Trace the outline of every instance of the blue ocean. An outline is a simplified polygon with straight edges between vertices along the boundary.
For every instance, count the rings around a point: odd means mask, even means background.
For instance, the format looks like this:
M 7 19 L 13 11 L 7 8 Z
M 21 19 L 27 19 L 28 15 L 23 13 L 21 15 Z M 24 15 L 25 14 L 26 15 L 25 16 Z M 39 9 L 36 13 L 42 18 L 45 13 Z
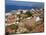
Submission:
M 11 1 L 7 0 L 5 4 L 5 9 L 6 13 L 11 11 L 12 10 L 16 10 L 21 9 L 25 10 L 26 9 L 33 9 L 31 8 L 37 9 L 44 8 L 44 3 L 42 2 L 30 2 L 18 1 Z

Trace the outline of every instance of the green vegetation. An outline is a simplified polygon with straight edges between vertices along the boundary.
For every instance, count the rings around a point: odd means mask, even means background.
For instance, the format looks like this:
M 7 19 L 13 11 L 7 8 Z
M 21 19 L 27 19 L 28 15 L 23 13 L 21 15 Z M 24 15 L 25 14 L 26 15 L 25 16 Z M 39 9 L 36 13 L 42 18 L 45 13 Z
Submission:
M 17 25 L 13 24 L 10 26 L 14 29 L 18 28 L 17 27 Z
M 17 25 L 13 24 L 9 26 L 6 26 L 7 29 L 9 27 L 16 30 L 18 27 Z
M 28 17 L 32 16 L 32 13 L 29 11 L 28 11 L 24 14 L 27 14 L 27 18 Z
M 8 16 L 5 16 L 6 19 Z

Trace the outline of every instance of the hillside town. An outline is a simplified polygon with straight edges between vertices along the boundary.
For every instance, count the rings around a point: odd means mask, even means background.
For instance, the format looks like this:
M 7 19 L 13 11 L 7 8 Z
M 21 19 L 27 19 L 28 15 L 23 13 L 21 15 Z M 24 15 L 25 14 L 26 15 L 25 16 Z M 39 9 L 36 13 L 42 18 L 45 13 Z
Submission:
M 5 14 L 5 20 L 6 32 L 8 31 L 10 33 L 27 33 L 32 32 L 30 33 L 35 32 L 44 32 L 44 9 L 40 8 L 42 9 L 36 9 L 24 10 L 18 9 L 20 10 L 12 10 L 12 11 Z

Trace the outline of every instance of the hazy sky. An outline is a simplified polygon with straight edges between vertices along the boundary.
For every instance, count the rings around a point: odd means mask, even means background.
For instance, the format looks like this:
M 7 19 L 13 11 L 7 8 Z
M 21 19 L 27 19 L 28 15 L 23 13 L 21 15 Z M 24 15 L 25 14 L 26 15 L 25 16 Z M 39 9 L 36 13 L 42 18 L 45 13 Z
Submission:
M 17 0 L 17 2 L 14 0 L 6 0 L 6 4 L 8 5 L 12 5 L 23 6 L 30 6 L 39 5 L 40 6 L 44 4 L 42 3 L 37 3 L 33 2 L 35 3 L 29 2 L 18 2 Z
M 12 1 L 30 1 L 39 2 L 43 2 L 43 0 L 9 0 Z

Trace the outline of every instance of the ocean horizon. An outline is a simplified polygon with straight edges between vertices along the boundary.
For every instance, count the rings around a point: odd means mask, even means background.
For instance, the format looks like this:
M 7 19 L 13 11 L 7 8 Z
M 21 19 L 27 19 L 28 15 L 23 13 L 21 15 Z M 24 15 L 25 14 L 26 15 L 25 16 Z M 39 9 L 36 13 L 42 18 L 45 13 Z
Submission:
M 28 9 L 29 10 L 33 8 L 34 9 L 38 9 L 43 8 L 44 10 L 44 3 L 36 2 L 29 2 L 17 1 L 7 1 L 5 4 L 5 12 L 10 12 L 12 10 L 16 10 L 20 9 L 24 10 Z

